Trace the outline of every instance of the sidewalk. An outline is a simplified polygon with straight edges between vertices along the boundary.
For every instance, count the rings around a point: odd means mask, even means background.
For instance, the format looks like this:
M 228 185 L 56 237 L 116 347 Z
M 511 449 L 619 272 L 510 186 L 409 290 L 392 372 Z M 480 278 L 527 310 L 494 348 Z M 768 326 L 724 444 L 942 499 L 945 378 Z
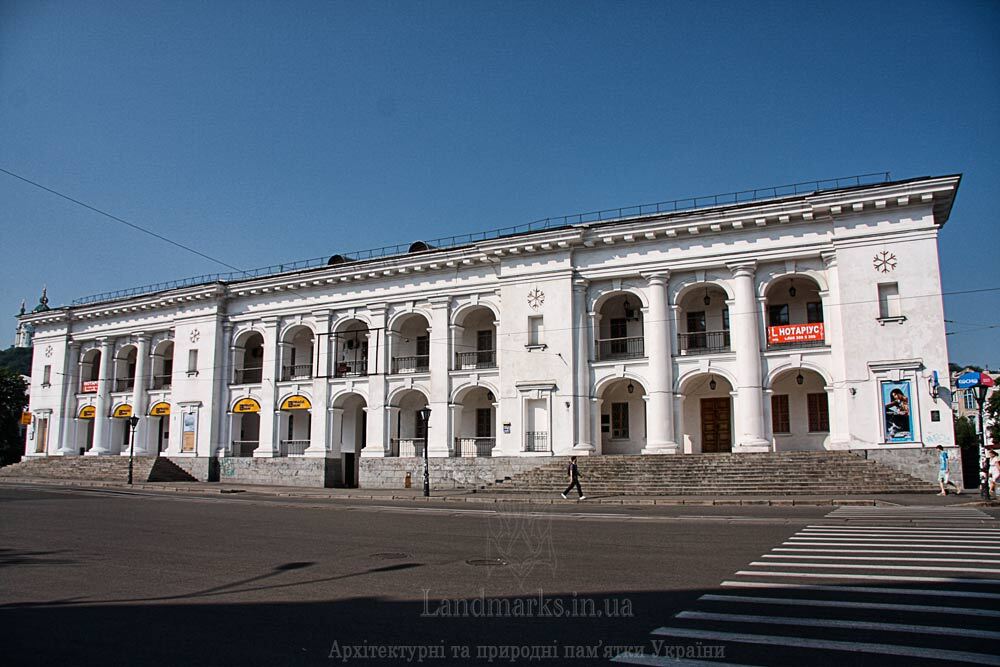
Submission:
M 960 505 L 984 504 L 978 494 L 971 490 L 959 495 L 940 496 L 934 493 L 918 494 L 885 494 L 850 496 L 693 496 L 589 496 L 581 503 L 573 497 L 563 500 L 557 491 L 547 494 L 538 494 L 460 489 L 432 490 L 430 497 L 424 497 L 421 488 L 391 489 L 305 488 L 301 487 L 235 484 L 212 482 L 141 482 L 129 486 L 126 482 L 4 477 L 0 479 L 0 484 L 23 484 L 80 488 L 112 488 L 205 495 L 224 494 L 244 494 L 323 500 L 346 500 L 472 503 L 485 504 L 509 502 L 543 505 L 607 505 L 632 506 L 655 505 L 681 506 L 851 506 Z M 989 506 L 1000 506 L 995 500 Z

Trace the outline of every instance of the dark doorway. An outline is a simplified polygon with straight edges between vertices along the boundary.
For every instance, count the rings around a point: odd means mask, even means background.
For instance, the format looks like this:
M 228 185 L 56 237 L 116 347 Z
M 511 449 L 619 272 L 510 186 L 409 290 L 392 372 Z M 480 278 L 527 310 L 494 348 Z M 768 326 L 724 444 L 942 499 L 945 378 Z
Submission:
M 703 453 L 732 452 L 731 431 L 731 398 L 725 397 L 723 398 L 701 398 L 701 448 Z
M 349 452 L 343 452 L 342 455 L 344 459 L 344 487 L 349 488 L 357 488 L 356 461 L 356 454 Z

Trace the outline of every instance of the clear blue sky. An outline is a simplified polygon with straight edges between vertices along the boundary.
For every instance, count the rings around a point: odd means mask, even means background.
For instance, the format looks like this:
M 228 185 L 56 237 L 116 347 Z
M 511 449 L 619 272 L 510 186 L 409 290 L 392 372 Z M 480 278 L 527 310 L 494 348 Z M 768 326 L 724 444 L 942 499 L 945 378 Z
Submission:
M 514 224 L 556 214 L 889 169 L 896 178 L 965 172 L 953 216 L 940 237 L 945 291 L 1000 286 L 996 198 L 1000 193 L 1000 2 L 494 2 L 60 2 L 0 0 L 0 166 L 243 268 Z M 54 306 L 88 294 L 221 270 L 217 266 L 0 173 L 0 217 L 5 259 L 0 277 L 0 313 L 15 314 L 23 297 L 33 306 L 44 282 Z M 946 295 L 951 360 L 1000 367 L 1000 330 L 975 327 L 1000 323 L 1000 292 Z M 16 321 L 8 317 L 1 340 L 9 346 Z

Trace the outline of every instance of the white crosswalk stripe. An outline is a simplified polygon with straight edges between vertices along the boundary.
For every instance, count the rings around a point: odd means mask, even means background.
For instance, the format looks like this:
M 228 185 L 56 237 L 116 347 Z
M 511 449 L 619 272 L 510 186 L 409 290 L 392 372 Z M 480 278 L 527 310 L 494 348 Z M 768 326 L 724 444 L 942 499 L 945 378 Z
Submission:
M 915 660 L 951 664 L 1000 665 L 1000 625 L 1000 524 L 979 509 L 960 507 L 841 507 L 824 517 L 836 523 L 809 525 L 720 584 L 723 590 L 703 595 L 689 608 L 678 612 L 667 625 L 651 630 L 652 636 L 672 646 L 722 647 L 718 661 L 684 661 L 670 655 L 620 655 L 614 662 L 647 665 L 719 664 L 742 665 L 837 665 L 858 662 L 909 665 Z

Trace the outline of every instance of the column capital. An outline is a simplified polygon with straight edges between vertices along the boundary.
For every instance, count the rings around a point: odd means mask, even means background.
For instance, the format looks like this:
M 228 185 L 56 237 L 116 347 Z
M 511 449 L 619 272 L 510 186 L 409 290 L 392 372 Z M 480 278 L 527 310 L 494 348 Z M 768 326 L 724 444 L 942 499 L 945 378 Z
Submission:
M 747 277 L 754 277 L 757 265 L 756 260 L 748 260 L 750 261 L 745 261 L 730 263 L 726 265 L 731 272 L 734 278 Z
M 657 285 L 666 285 L 669 281 L 671 273 L 669 269 L 665 269 L 641 274 L 643 278 L 645 278 L 650 286 Z
M 827 251 L 825 252 L 821 252 L 820 255 L 825 267 L 829 269 L 836 267 L 838 262 L 837 255 L 835 251 Z
M 590 280 L 580 277 L 574 277 L 572 281 L 573 285 L 573 290 L 576 292 L 585 292 L 590 284 Z
M 449 307 L 451 302 L 451 296 L 439 296 L 437 297 L 432 297 L 428 299 L 432 309 L 440 309 Z

